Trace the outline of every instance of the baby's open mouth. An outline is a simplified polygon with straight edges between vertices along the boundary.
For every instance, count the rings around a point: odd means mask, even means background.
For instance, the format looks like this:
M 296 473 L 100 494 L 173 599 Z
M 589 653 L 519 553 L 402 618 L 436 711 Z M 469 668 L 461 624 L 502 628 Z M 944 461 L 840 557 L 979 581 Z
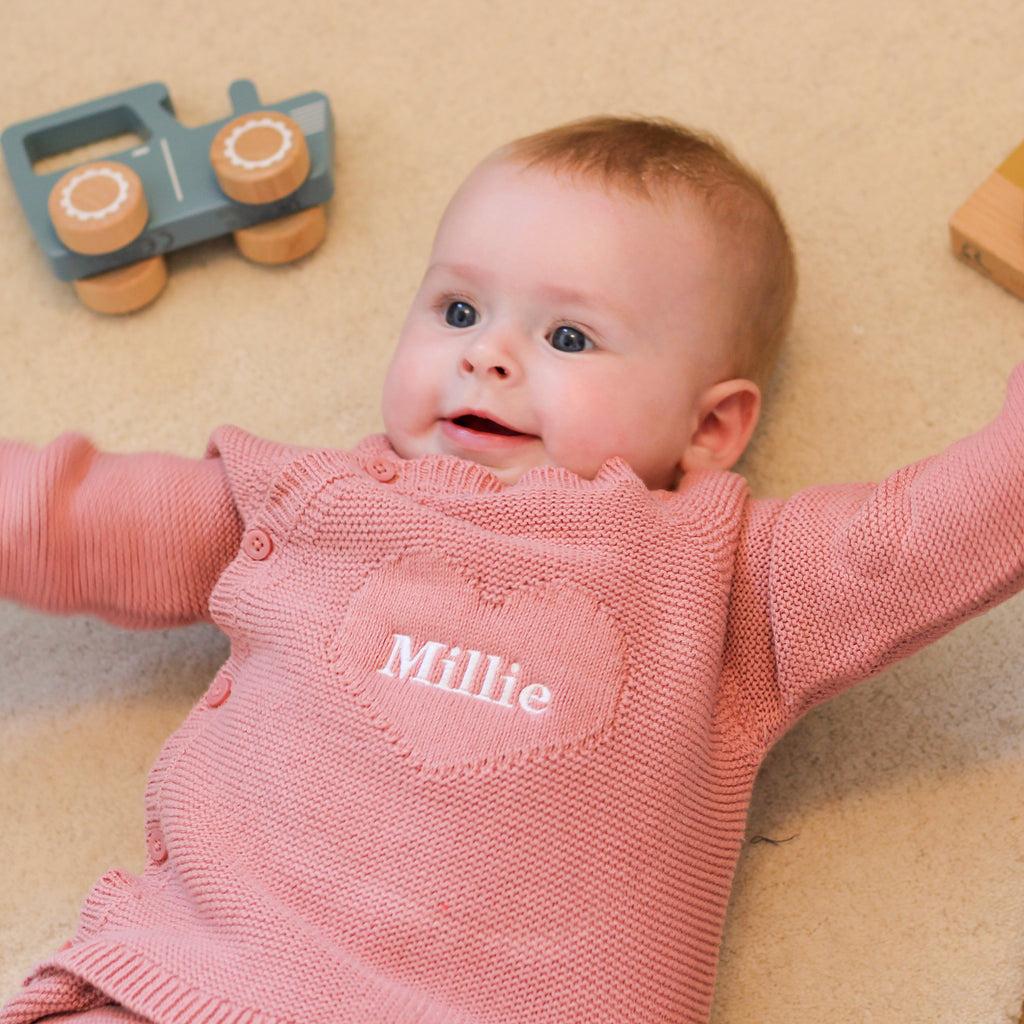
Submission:
M 491 419 L 473 414 L 467 414 L 455 417 L 452 422 L 461 428 L 481 433 L 512 437 L 519 436 L 525 436 L 520 432 L 508 426 Z

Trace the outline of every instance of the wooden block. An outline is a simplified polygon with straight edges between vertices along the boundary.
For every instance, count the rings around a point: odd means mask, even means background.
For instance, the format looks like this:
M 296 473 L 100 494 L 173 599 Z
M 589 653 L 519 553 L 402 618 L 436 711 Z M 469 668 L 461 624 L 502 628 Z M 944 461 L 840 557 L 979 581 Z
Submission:
M 1024 299 L 1024 143 L 1020 144 L 988 178 L 954 215 L 950 223 L 951 245 L 956 256 L 1019 297 Z

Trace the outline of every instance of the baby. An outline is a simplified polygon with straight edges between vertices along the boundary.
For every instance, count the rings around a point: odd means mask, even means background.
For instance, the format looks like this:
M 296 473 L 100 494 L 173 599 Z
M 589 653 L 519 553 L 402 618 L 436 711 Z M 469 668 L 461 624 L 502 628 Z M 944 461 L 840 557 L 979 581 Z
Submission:
M 230 658 L 153 767 L 146 798 L 147 867 L 140 877 L 110 871 L 86 899 L 78 932 L 0 1012 L 0 1024 L 71 1015 L 77 1024 L 296 1021 L 306 1024 L 664 1024 L 707 1020 L 725 908 L 754 778 L 769 747 L 811 705 L 880 670 L 1024 586 L 1024 376 L 1015 374 L 1003 413 L 980 433 L 880 484 L 810 489 L 787 501 L 754 501 L 733 466 L 758 422 L 760 392 L 790 318 L 796 279 L 787 235 L 769 191 L 717 143 L 665 122 L 596 118 L 507 145 L 474 170 L 446 211 L 384 385 L 384 434 L 344 451 L 293 448 L 222 427 L 203 459 L 101 453 L 75 435 L 38 450 L 13 443 L 0 448 L 0 594 L 57 612 L 90 612 L 135 628 L 211 619 L 231 638 Z
M 768 374 L 787 326 L 795 291 L 795 269 L 787 234 L 768 190 L 717 146 L 664 124 L 598 120 L 513 143 L 484 162 L 459 190 L 440 224 L 428 269 L 406 322 L 385 384 L 384 415 L 387 436 L 399 455 L 451 454 L 485 465 L 506 485 L 537 465 L 561 466 L 591 480 L 609 458 L 620 456 L 650 488 L 673 488 L 687 470 L 728 468 L 738 459 L 758 420 L 760 383 Z

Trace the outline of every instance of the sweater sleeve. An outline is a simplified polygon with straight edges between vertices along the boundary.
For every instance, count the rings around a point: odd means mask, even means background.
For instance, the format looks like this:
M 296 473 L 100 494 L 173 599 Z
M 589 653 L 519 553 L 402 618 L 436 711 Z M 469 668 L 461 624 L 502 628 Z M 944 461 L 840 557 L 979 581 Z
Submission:
M 14 443 L 0 444 L 0 596 L 50 612 L 94 614 L 116 624 L 135 628 L 162 627 L 209 619 L 208 601 L 213 585 L 237 551 L 241 527 L 222 462 L 217 457 L 195 460 L 164 454 L 120 455 L 100 452 L 81 435 L 66 435 L 43 448 Z
M 785 503 L 764 503 L 749 519 L 747 534 L 750 550 L 740 554 L 749 567 L 744 602 L 751 608 L 759 606 L 767 619 L 768 634 L 758 642 L 748 626 L 747 639 L 762 650 L 764 671 L 754 671 L 748 696 L 758 704 L 761 735 L 768 740 L 784 731 L 807 707 L 875 674 L 933 641 L 967 619 L 999 603 L 1024 587 L 1024 364 L 1012 375 L 1004 408 L 992 424 L 936 456 L 902 469 L 878 485 L 825 486 L 807 489 Z M 749 586 L 752 576 L 761 577 L 757 586 Z

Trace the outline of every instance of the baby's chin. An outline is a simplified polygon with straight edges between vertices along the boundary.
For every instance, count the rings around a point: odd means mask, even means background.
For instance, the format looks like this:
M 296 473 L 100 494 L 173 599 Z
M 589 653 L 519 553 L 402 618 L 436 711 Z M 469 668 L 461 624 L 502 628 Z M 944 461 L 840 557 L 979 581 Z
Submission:
M 565 469 L 584 480 L 595 480 L 608 460 L 596 466 L 579 467 L 567 465 L 552 458 L 545 452 L 542 459 L 502 464 L 470 452 L 451 452 L 440 443 L 426 439 L 411 439 L 388 435 L 389 442 L 396 453 L 404 459 L 415 459 L 430 455 L 446 455 L 474 463 L 489 471 L 506 487 L 516 484 L 528 471 L 542 466 Z M 644 474 L 634 465 L 633 470 L 649 490 L 677 490 L 684 472 L 678 465 L 673 465 L 656 474 L 652 472 Z
M 403 459 L 413 460 L 432 455 L 452 457 L 481 466 L 497 478 L 503 486 L 513 486 L 530 470 L 539 466 L 553 466 L 557 464 L 547 459 L 542 451 L 540 457 L 519 459 L 511 457 L 506 453 L 493 452 L 489 455 L 472 451 L 454 450 L 437 437 L 408 437 L 397 432 L 386 435 L 393 450 Z

